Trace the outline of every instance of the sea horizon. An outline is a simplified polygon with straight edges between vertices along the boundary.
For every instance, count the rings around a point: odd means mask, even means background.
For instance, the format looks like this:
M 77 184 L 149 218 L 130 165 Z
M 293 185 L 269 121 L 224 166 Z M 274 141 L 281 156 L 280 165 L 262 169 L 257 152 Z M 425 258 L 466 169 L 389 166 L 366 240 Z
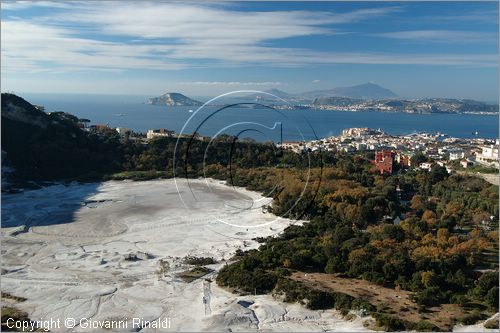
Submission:
M 498 119 L 498 115 L 458 114 L 439 113 L 425 114 L 411 114 L 402 112 L 342 111 L 311 109 L 301 109 L 297 110 L 278 110 L 281 114 L 290 117 L 289 131 L 284 127 L 284 141 L 311 140 L 337 135 L 345 128 L 362 127 L 381 129 L 387 133 L 397 135 L 405 135 L 418 132 L 441 133 L 451 137 L 497 139 L 499 131 L 498 121 L 491 121 L 492 117 Z M 103 124 L 113 128 L 119 127 L 145 133 L 150 129 L 165 128 L 179 133 L 187 121 L 198 108 L 193 106 L 162 106 L 145 104 L 147 96 L 76 94 L 61 95 L 57 94 L 26 94 L 20 96 L 34 104 L 44 106 L 46 112 L 62 111 L 91 120 L 91 124 Z M 282 116 L 274 114 L 270 116 L 269 110 L 258 108 L 235 108 L 228 110 L 215 121 L 198 130 L 201 135 L 212 136 L 220 130 L 222 124 L 247 120 L 257 120 L 269 127 L 276 121 L 283 122 Z M 303 135 L 292 132 L 297 123 L 306 119 L 311 125 L 301 129 Z M 249 136 L 258 141 L 265 141 L 269 139 L 276 141 L 280 140 L 276 132 L 274 137 L 260 140 L 261 136 Z M 187 126 L 183 133 L 189 133 L 195 129 Z M 206 110 L 214 110 L 214 106 Z M 203 115 L 204 109 L 198 115 Z

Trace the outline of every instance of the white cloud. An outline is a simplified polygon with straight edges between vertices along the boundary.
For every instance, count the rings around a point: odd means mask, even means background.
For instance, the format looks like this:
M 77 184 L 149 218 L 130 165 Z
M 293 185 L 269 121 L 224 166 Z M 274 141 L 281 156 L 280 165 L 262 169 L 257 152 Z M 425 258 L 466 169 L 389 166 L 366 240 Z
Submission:
M 181 82 L 181 84 L 186 85 L 207 85 L 212 86 L 216 85 L 229 86 L 276 86 L 281 85 L 281 82 L 263 81 L 265 82 L 254 82 L 248 81 L 250 82 L 230 81 L 195 81 L 193 82 Z
M 318 83 L 321 81 L 318 79 L 314 79 L 316 80 L 312 80 L 312 83 Z
M 2 43 L 2 69 L 9 71 L 22 71 L 83 70 L 99 70 L 114 71 L 134 68 L 151 69 L 176 69 L 185 67 L 181 64 L 167 61 L 159 58 L 157 54 L 167 51 L 160 45 L 130 45 L 123 43 L 102 41 L 71 36 L 72 31 L 62 28 L 51 27 L 19 20 L 7 20 L 2 23 L 1 37 Z
M 71 3 L 59 1 L 60 2 L 48 1 L 3 1 L 1 6 L 3 10 L 19 10 L 26 9 L 32 7 L 39 7 L 62 8 L 69 8 L 76 5 L 77 3 L 76 1 L 72 1 Z
M 301 11 L 245 12 L 235 10 L 229 5 L 165 3 L 123 2 L 118 5 L 113 2 L 72 3 L 54 3 L 54 7 L 65 7 L 53 13 L 28 19 L 3 18 L 1 33 L 2 43 L 2 70 L 13 72 L 36 72 L 43 71 L 62 72 L 83 70 L 118 71 L 138 69 L 165 70 L 212 66 L 227 67 L 247 65 L 261 65 L 277 67 L 291 67 L 312 64 L 408 64 L 497 66 L 497 56 L 493 54 L 409 54 L 354 52 L 329 52 L 293 47 L 273 47 L 273 41 L 296 37 L 342 33 L 331 26 L 371 19 L 389 14 L 400 9 L 395 7 L 388 7 L 356 10 L 344 13 Z M 51 6 L 50 2 L 31 2 L 27 3 L 7 3 L 7 8 L 34 6 Z M 395 35 L 390 38 L 402 38 Z
M 486 32 L 464 31 L 444 30 L 412 30 L 408 31 L 400 31 L 372 34 L 375 36 L 395 39 L 419 41 L 426 42 L 430 41 L 441 42 L 463 43 L 480 42 L 495 42 L 498 38 L 497 34 Z

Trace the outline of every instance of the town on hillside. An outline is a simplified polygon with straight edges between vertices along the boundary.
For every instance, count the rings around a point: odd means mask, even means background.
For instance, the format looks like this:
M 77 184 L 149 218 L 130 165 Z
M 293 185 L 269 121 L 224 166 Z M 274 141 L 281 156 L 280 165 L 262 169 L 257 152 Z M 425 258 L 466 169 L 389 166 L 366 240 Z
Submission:
M 389 175 L 400 169 L 413 169 L 417 168 L 430 171 L 432 166 L 436 164 L 446 168 L 449 173 L 453 171 L 493 174 L 498 173 L 499 165 L 499 139 L 471 138 L 460 138 L 450 137 L 442 133 L 431 133 L 423 132 L 404 135 L 396 135 L 385 133 L 382 129 L 361 128 L 345 128 L 340 135 L 309 141 L 286 141 L 277 144 L 277 147 L 290 150 L 298 153 L 319 151 L 337 151 L 346 153 L 363 152 L 373 152 L 374 156 L 372 162 L 380 173 Z M 106 125 L 93 125 L 85 128 L 86 131 L 98 131 L 115 130 L 121 136 L 147 144 L 150 140 L 161 137 L 177 137 L 188 138 L 192 137 L 198 140 L 204 140 L 209 138 L 196 134 L 178 134 L 174 131 L 162 128 L 158 129 L 149 129 L 146 134 L 134 132 L 125 128 L 111 128 Z
M 405 135 L 393 135 L 386 133 L 380 129 L 360 128 L 349 128 L 343 130 L 340 135 L 306 142 L 284 142 L 278 146 L 298 152 L 322 150 L 327 151 L 339 151 L 348 153 L 357 152 L 375 152 L 373 163 L 381 174 L 391 174 L 400 168 L 419 168 L 425 170 L 430 170 L 434 164 L 446 167 L 449 173 L 453 170 L 462 171 L 474 171 L 492 173 L 499 169 L 499 139 L 494 140 L 479 138 L 466 139 L 449 137 L 441 133 L 428 133 L 424 132 Z

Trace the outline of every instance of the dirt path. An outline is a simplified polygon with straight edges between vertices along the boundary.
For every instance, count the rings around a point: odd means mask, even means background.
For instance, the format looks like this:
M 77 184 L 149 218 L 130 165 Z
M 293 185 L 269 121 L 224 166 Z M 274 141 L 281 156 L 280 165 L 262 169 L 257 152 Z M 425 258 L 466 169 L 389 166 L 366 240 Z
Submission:
M 306 273 L 297 272 L 292 275 L 291 279 L 301 282 L 308 286 L 318 290 L 343 293 L 353 297 L 363 299 L 387 313 L 401 319 L 416 323 L 424 319 L 446 331 L 451 329 L 454 323 L 452 318 L 463 316 L 464 312 L 458 305 L 452 304 L 442 304 L 441 306 L 431 308 L 425 313 L 419 313 L 417 304 L 410 298 L 411 292 L 383 287 L 364 280 L 347 278 L 343 278 L 336 274 L 312 273 Z

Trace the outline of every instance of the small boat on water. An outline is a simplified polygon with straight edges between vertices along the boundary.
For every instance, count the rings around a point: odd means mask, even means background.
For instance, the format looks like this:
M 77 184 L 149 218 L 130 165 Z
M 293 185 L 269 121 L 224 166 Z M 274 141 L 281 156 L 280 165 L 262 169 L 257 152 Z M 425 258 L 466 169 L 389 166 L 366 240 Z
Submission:
M 120 113 L 119 114 L 115 114 L 115 116 L 121 116 L 119 117 L 126 116 L 126 114 Z

